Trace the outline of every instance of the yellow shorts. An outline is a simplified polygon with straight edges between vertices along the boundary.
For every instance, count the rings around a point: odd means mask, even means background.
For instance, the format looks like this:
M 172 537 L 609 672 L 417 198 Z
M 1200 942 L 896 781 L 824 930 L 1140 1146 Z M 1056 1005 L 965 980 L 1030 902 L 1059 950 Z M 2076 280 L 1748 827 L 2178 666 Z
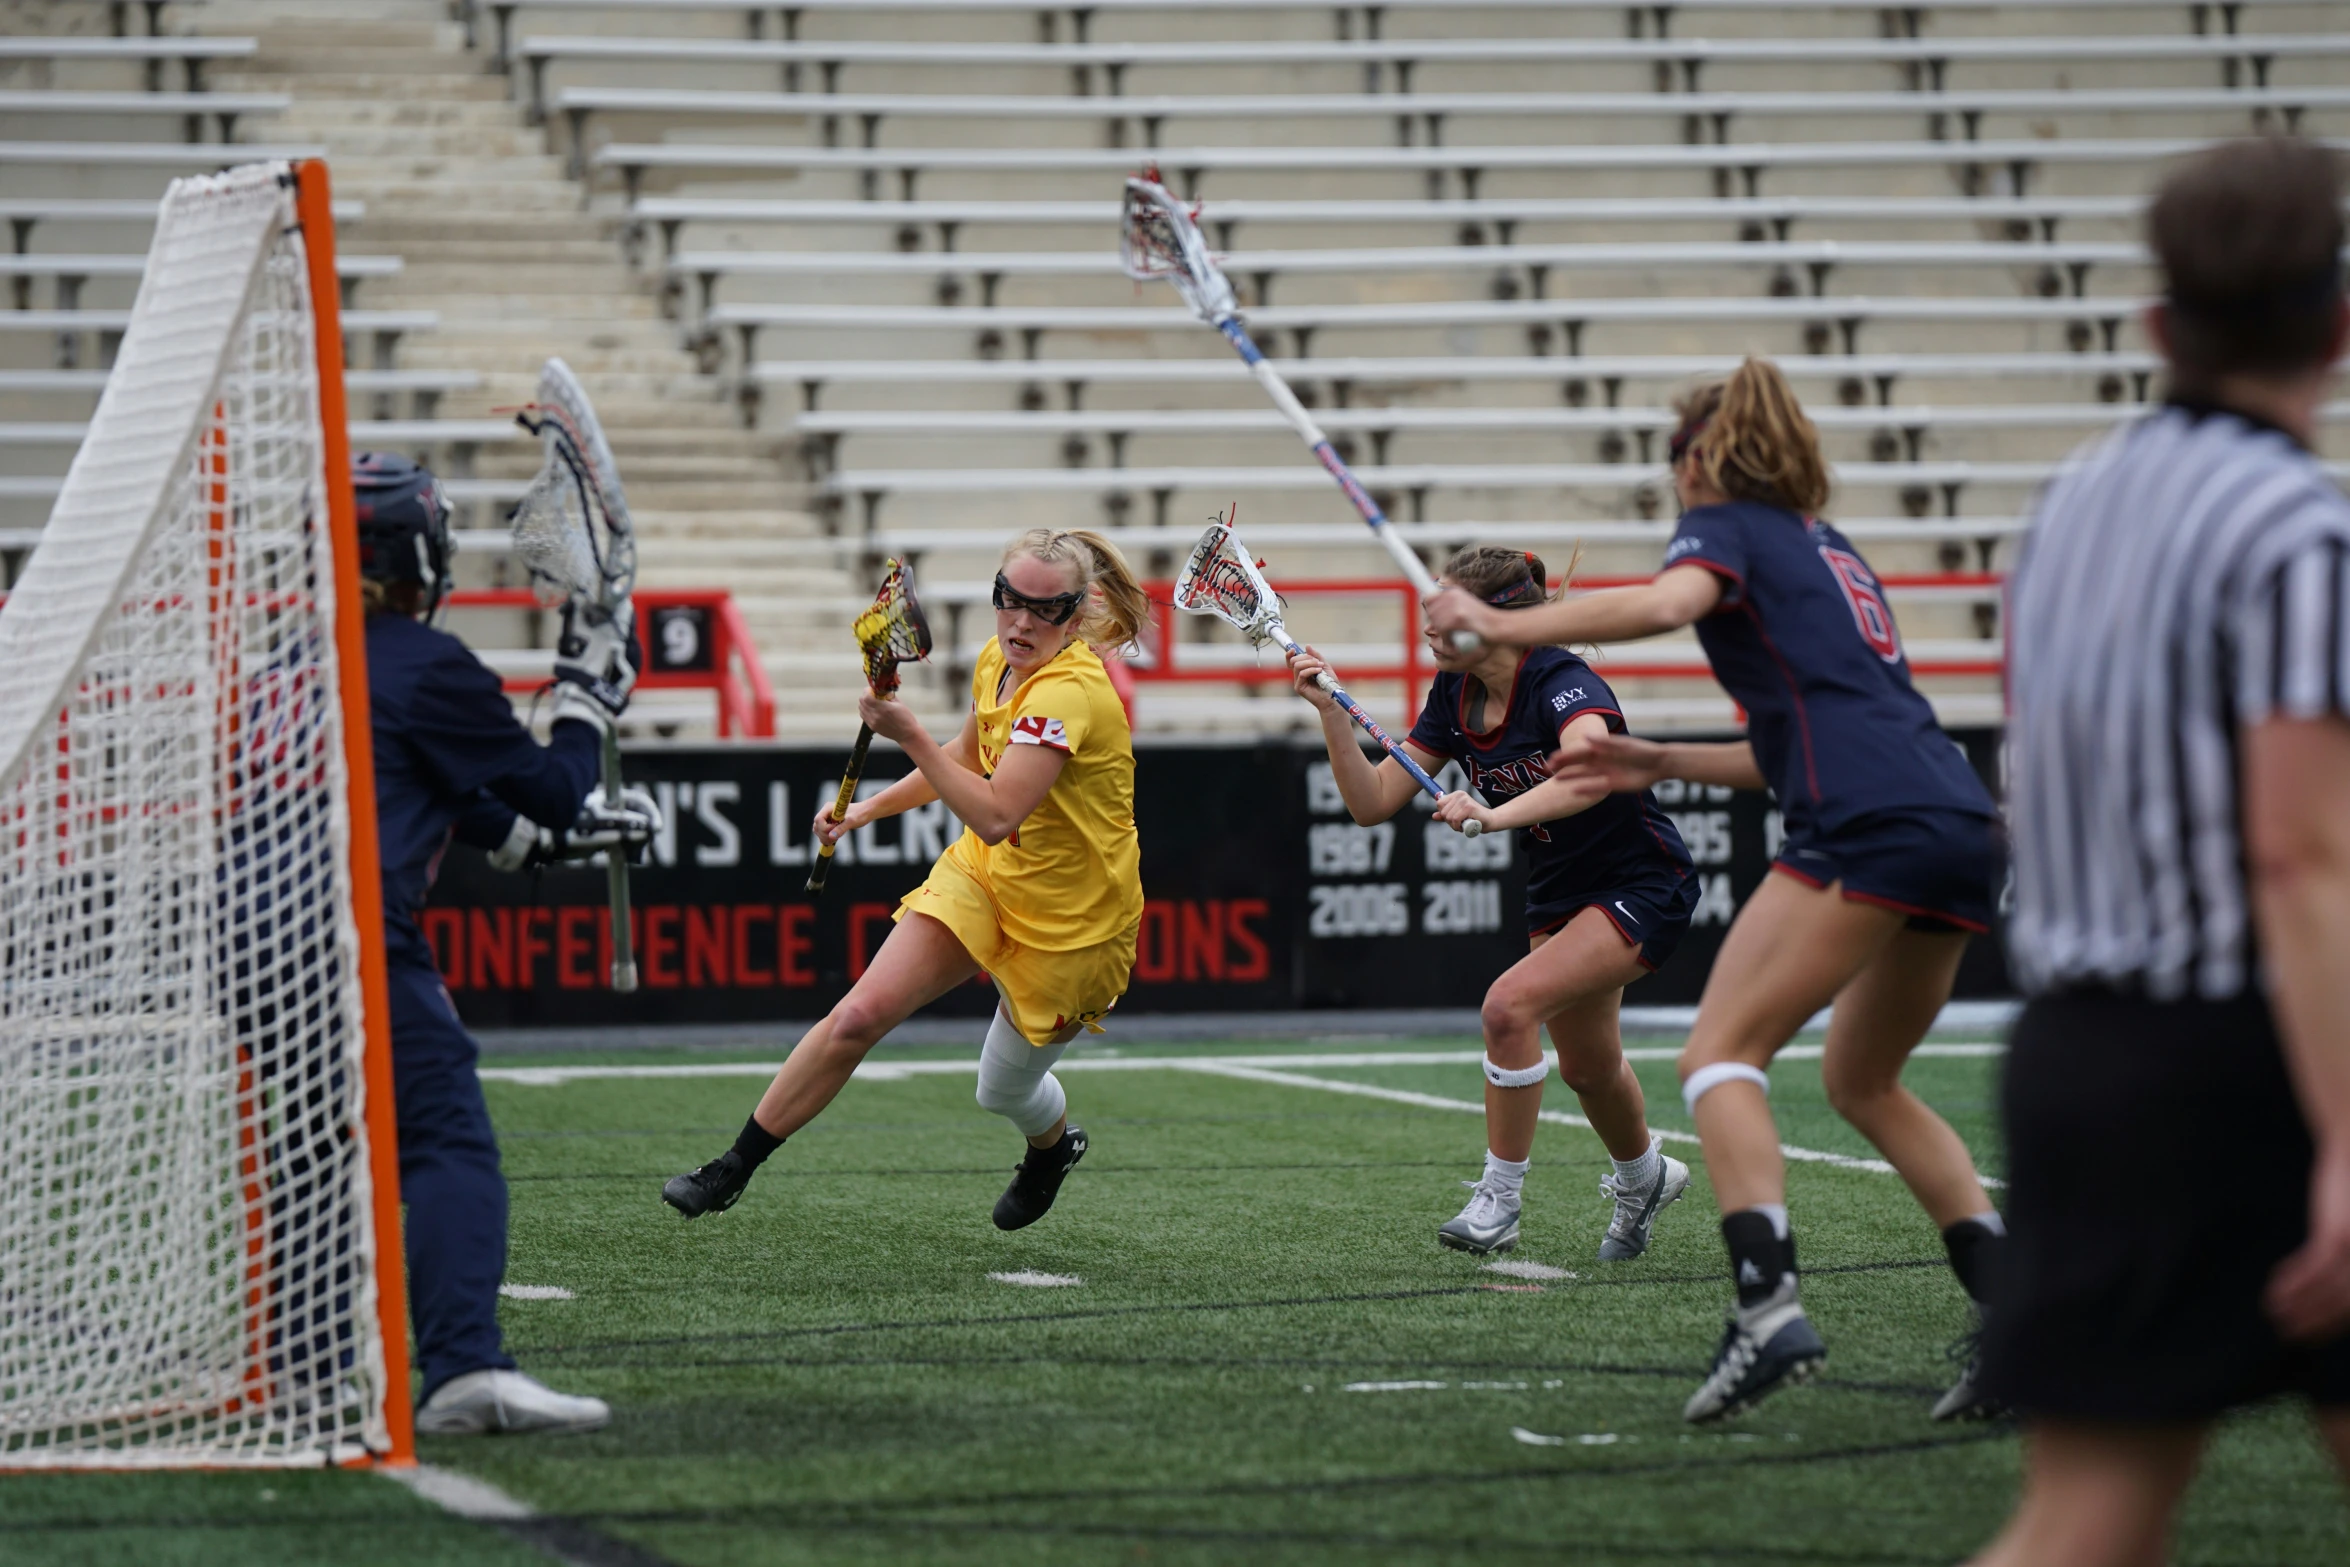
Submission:
M 1087 947 L 1058 951 L 1031 948 L 1004 935 L 995 901 L 986 886 L 951 853 L 939 857 L 924 884 L 906 896 L 893 917 L 901 921 L 909 912 L 926 915 L 946 925 L 993 980 L 1012 1024 L 1032 1045 L 1059 1043 L 1079 1025 L 1092 1032 L 1103 1032 L 1100 1022 L 1129 987 L 1137 950 L 1139 919 L 1114 939 Z

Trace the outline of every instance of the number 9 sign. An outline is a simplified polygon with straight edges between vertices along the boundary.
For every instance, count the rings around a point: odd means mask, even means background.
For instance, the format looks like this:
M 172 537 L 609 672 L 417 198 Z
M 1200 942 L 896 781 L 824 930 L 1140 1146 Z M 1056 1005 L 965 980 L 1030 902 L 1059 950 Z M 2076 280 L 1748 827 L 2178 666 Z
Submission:
M 648 650 L 652 669 L 661 672 L 692 672 L 712 669 L 708 609 L 698 605 L 668 605 L 654 609 L 650 615 Z

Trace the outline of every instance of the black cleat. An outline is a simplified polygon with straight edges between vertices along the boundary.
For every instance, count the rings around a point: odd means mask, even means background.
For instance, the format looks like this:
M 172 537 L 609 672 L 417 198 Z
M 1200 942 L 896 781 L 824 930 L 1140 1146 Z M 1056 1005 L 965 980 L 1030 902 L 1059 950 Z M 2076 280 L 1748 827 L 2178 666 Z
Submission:
M 752 1172 L 732 1148 L 716 1159 L 690 1172 L 673 1177 L 663 1187 L 662 1200 L 688 1219 L 729 1209 L 739 1200 L 746 1188 Z
M 1060 1141 L 1048 1149 L 1031 1148 L 1015 1170 L 1014 1178 L 994 1206 L 993 1221 L 1000 1230 L 1018 1230 L 1042 1218 L 1051 1208 L 1063 1181 L 1087 1151 L 1088 1139 L 1082 1128 L 1069 1124 Z
M 1826 1349 L 1798 1303 L 1791 1280 L 1772 1298 L 1751 1308 L 1735 1309 L 1726 1326 L 1710 1375 L 1685 1406 L 1685 1419 L 1692 1423 L 1707 1423 L 1743 1412 L 1776 1390 L 1808 1381 L 1826 1359 Z
M 1947 1352 L 1948 1359 L 1962 1367 L 1958 1379 L 1933 1407 L 1930 1418 L 1938 1422 L 1993 1420 L 2006 1416 L 2010 1411 L 1983 1387 L 1980 1347 L 1981 1330 L 1979 1326 L 1953 1343 Z

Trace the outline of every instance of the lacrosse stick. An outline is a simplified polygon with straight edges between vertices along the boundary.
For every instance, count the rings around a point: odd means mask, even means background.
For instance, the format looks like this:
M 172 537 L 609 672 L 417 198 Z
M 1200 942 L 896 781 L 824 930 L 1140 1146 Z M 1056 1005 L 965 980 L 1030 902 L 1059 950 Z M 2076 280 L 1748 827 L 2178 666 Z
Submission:
M 590 621 L 607 622 L 627 604 L 637 571 L 631 519 L 615 461 L 586 394 L 563 360 L 551 357 L 542 368 L 535 401 L 517 412 L 517 422 L 542 439 L 542 466 L 512 515 L 515 551 L 528 572 L 537 602 L 551 609 L 577 599 Z M 612 950 L 611 986 L 618 992 L 634 991 L 638 980 L 631 930 L 629 864 L 625 854 L 606 854 Z M 624 798 L 617 733 L 606 724 L 601 764 L 601 798 L 613 802 Z
M 1246 365 L 1254 378 L 1341 489 L 1402 572 L 1424 599 L 1439 591 L 1434 578 L 1336 452 L 1333 445 L 1251 339 L 1241 321 L 1232 285 L 1215 263 L 1198 228 L 1194 213 L 1157 182 L 1155 169 L 1127 179 L 1122 212 L 1121 258 L 1124 272 L 1135 281 L 1163 280 L 1171 283 L 1198 318 L 1220 332 Z M 1464 630 L 1453 633 L 1454 646 L 1463 652 L 1474 652 L 1481 643 L 1474 633 Z
M 1222 518 L 1211 524 L 1195 546 L 1174 588 L 1173 601 L 1179 610 L 1216 617 L 1239 630 L 1259 650 L 1272 643 L 1290 655 L 1304 651 L 1287 631 L 1281 617 L 1283 604 L 1228 523 Z M 1315 682 L 1360 727 L 1392 757 L 1430 798 L 1441 802 L 1445 792 L 1324 668 L 1316 673 Z M 1476 837 L 1484 825 L 1473 819 L 1461 823 L 1458 830 L 1465 836 Z
M 887 561 L 884 578 L 873 605 L 859 615 L 851 627 L 859 645 L 870 689 L 878 699 L 891 700 L 899 688 L 898 668 L 902 662 L 923 660 L 933 649 L 931 633 L 917 597 L 910 572 L 901 558 Z M 860 780 L 874 732 L 870 726 L 862 724 L 829 817 L 834 823 L 844 820 Z M 805 890 L 812 895 L 822 895 L 836 848 L 830 843 L 821 845 Z

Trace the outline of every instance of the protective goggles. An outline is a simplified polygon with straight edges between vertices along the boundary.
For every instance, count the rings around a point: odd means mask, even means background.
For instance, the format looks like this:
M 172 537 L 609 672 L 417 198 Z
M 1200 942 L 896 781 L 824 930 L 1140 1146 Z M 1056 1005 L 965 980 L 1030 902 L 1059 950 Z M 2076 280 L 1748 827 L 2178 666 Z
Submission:
M 1058 626 L 1065 624 L 1077 613 L 1085 598 L 1084 590 L 1080 590 L 1043 598 L 1033 598 L 1022 595 L 1012 588 L 1000 571 L 993 581 L 992 603 L 996 610 L 1010 612 L 1026 612 L 1051 625 Z

